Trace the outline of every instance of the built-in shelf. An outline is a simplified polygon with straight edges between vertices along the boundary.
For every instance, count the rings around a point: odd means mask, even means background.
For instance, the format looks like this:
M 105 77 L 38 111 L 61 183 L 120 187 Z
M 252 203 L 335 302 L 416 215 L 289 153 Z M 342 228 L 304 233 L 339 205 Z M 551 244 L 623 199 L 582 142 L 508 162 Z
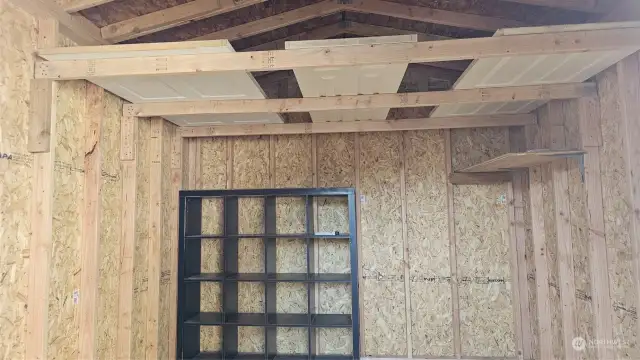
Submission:
M 532 151 L 517 153 L 508 153 L 486 161 L 458 171 L 461 173 L 482 173 L 504 171 L 522 169 L 554 161 L 559 159 L 580 156 L 584 155 L 585 152 L 581 150 L 530 150 Z
M 351 188 L 335 188 L 331 189 L 276 189 L 254 190 L 197 190 L 180 192 L 180 221 L 178 315 L 178 357 L 185 359 L 256 359 L 265 360 L 330 359 L 334 360 L 359 359 L 359 319 L 357 275 L 357 255 L 355 215 L 355 190 Z M 336 226 L 348 233 L 320 232 L 314 224 L 316 197 L 344 197 L 348 212 L 347 223 Z M 344 255 L 349 261 L 350 273 L 317 273 L 320 266 L 315 249 L 319 239 L 332 239 L 344 241 L 349 245 Z M 338 283 L 348 285 L 350 290 L 351 314 L 321 314 L 315 302 L 322 291 L 319 283 Z M 301 239 L 306 249 L 306 271 L 295 273 L 277 273 L 278 239 Z M 297 217 L 304 222 L 304 227 L 294 231 L 305 231 L 301 233 L 277 234 L 277 200 L 283 197 L 296 197 L 303 200 L 304 207 L 299 214 L 287 214 L 281 215 Z M 318 353 L 317 340 L 321 327 L 330 332 L 331 328 L 351 330 L 352 353 L 341 355 L 324 355 Z M 264 223 L 263 234 L 239 234 L 240 211 L 241 199 L 245 197 L 262 198 L 263 212 L 256 212 Z M 263 247 L 264 261 L 264 271 L 260 273 L 239 273 L 240 240 L 249 238 L 254 245 Z M 306 329 L 307 354 L 287 354 L 278 349 L 278 328 L 293 327 Z M 278 283 L 301 283 L 300 290 L 306 292 L 306 313 L 278 313 L 288 298 L 278 296 Z M 264 313 L 239 313 L 239 288 L 242 282 L 261 282 L 265 291 L 254 300 L 263 302 Z M 203 234 L 203 200 L 217 197 L 222 203 L 223 230 L 221 234 Z M 243 326 L 262 327 L 264 331 L 264 353 L 238 353 L 241 333 L 238 329 Z M 203 272 L 203 245 L 220 239 L 222 269 L 217 272 Z M 200 338 L 202 328 L 220 327 L 221 349 L 201 349 Z M 222 304 L 219 312 L 202 312 L 201 307 L 202 295 L 220 296 Z M 215 282 L 220 283 L 216 294 L 202 291 L 202 283 Z M 206 352 L 202 350 L 214 350 L 217 352 Z
M 235 274 L 213 273 L 200 273 L 185 278 L 185 282 L 213 282 L 232 281 L 255 282 L 300 282 L 304 283 L 313 282 L 338 282 L 351 283 L 351 274 L 331 273 L 274 273 L 270 274 L 258 273 L 241 273 Z

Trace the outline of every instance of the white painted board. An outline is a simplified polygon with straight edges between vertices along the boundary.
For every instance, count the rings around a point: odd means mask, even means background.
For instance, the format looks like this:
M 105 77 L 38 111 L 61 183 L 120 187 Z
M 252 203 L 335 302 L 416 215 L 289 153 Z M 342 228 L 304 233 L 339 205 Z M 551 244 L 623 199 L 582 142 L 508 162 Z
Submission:
M 314 97 L 385 93 L 396 93 L 405 74 L 408 64 L 381 64 L 353 66 L 320 67 L 293 69 L 303 97 Z M 376 44 L 405 43 L 417 42 L 417 35 L 391 36 L 323 40 L 301 41 L 291 41 L 285 42 L 285 49 L 312 49 L 332 48 L 346 46 L 375 46 Z M 310 113 L 313 122 L 351 121 L 366 120 L 383 120 L 387 118 L 390 108 L 370 108 L 372 109 L 315 111 Z

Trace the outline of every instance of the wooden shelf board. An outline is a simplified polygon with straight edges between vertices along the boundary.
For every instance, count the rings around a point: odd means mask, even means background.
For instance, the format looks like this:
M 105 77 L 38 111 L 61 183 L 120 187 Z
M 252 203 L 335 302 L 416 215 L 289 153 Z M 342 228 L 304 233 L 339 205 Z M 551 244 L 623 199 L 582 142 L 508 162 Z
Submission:
M 526 168 L 560 159 L 584 154 L 585 152 L 581 150 L 533 150 L 528 152 L 516 153 L 508 153 L 487 161 L 472 166 L 458 171 L 461 173 L 496 172 Z

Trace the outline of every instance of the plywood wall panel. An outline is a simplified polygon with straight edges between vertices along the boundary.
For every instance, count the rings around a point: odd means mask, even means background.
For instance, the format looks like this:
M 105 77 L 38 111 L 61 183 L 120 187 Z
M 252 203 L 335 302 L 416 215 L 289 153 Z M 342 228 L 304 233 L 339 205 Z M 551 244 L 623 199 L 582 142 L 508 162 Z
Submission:
M 122 112 L 123 101 L 110 93 L 104 92 L 104 107 L 101 144 L 102 156 L 101 212 L 100 231 L 100 246 L 99 255 L 100 263 L 98 293 L 97 327 L 96 331 L 97 339 L 96 344 L 98 357 L 105 359 L 114 359 L 116 355 L 116 345 L 118 314 L 119 266 L 121 260 L 120 243 L 122 211 L 122 177 L 120 163 L 120 147 Z
M 407 356 L 406 328 L 405 323 L 406 319 L 404 281 L 382 281 L 366 278 L 360 285 L 363 298 L 364 322 L 360 325 L 364 327 L 364 341 L 363 356 L 382 357 L 398 356 L 403 357 Z
M 30 204 L 27 200 L 32 198 L 32 166 L 33 156 L 27 151 L 29 110 L 28 105 L 29 84 L 33 70 L 33 53 L 36 40 L 35 19 L 6 0 L 0 0 L 0 57 L 3 69 L 0 73 L 0 119 L 0 152 L 12 155 L 12 159 L 0 159 L 0 213 L 2 217 L 2 241 L 0 245 L 0 273 L 7 275 L 0 277 L 0 316 L 3 320 L 0 329 L 2 340 L 0 351 L 4 357 L 12 359 L 21 359 L 25 356 L 28 273 L 29 260 L 23 254 L 29 247 L 31 229 Z
M 598 77 L 598 83 L 601 100 L 601 128 L 602 132 L 601 165 L 605 230 L 605 235 L 608 249 L 607 256 L 609 261 L 610 291 L 614 310 L 613 327 L 614 331 L 613 339 L 619 339 L 624 346 L 615 349 L 617 356 L 623 358 L 635 358 L 640 357 L 638 338 L 637 310 L 639 305 L 634 280 L 633 260 L 632 241 L 639 241 L 630 237 L 631 217 L 632 212 L 627 197 L 628 190 L 631 185 L 625 175 L 628 170 L 623 152 L 625 148 L 623 141 L 625 137 L 621 124 L 622 118 L 620 98 L 624 89 L 619 88 L 621 84 L 614 67 L 609 69 Z
M 508 183 L 494 185 L 463 185 L 454 187 L 454 211 L 455 231 L 457 238 L 457 261 L 459 280 L 461 334 L 462 351 L 463 355 L 491 356 L 514 356 L 515 350 L 513 311 L 511 307 L 511 287 L 513 283 L 510 270 L 508 206 L 506 199 Z M 503 128 L 492 129 L 471 129 L 455 130 L 451 131 L 452 143 L 453 169 L 459 169 L 497 156 L 507 152 L 509 147 L 507 130 Z
M 56 163 L 54 168 L 53 209 L 53 243 L 51 263 L 49 297 L 49 327 L 47 355 L 49 359 L 65 359 L 76 356 L 78 351 L 79 323 L 77 304 L 80 298 L 80 252 L 83 214 L 84 164 L 83 146 L 84 142 L 84 122 L 86 83 L 82 81 L 60 83 L 58 95 L 57 140 L 55 145 Z M 74 291 L 77 297 L 74 302 Z
M 413 131 L 405 133 L 405 156 L 407 204 L 407 229 L 410 279 L 411 283 L 411 312 L 413 347 L 413 355 L 424 357 L 453 355 L 452 300 L 449 237 L 448 229 L 447 176 L 445 166 L 445 141 L 443 131 Z
M 131 357 L 135 359 L 141 359 L 145 357 L 146 343 L 145 339 L 148 295 L 148 262 L 149 216 L 148 212 L 149 206 L 150 182 L 150 160 L 149 156 L 151 129 L 149 119 L 138 119 L 138 134 L 136 164 L 136 195 L 136 234 L 133 272 L 134 276 L 133 302 L 131 330 L 132 334 L 132 350 Z

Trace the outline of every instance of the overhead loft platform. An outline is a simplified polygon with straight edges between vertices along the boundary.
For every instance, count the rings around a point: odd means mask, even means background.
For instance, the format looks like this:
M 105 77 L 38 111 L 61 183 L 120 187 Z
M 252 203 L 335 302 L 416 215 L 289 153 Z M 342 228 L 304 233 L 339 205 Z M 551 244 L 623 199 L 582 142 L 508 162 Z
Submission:
M 457 90 L 502 87 L 570 83 L 582 83 L 636 51 L 627 47 L 603 49 L 586 52 L 577 52 L 537 54 L 513 54 L 475 60 L 452 87 Z M 448 104 L 438 106 L 432 113 L 432 117 L 475 115 L 527 113 L 544 104 L 543 100 L 520 101 L 485 103 Z M 494 34 L 494 39 L 502 39 L 514 36 L 554 34 L 562 34 L 568 38 L 587 32 L 617 29 L 635 29 L 640 25 L 637 21 L 627 23 L 606 23 L 533 27 L 500 29 Z
M 134 104 L 141 104 L 159 102 L 166 102 L 241 99 L 265 99 L 265 94 L 251 74 L 244 71 L 199 74 L 165 74 L 153 77 L 135 76 L 105 77 L 91 77 L 86 79 Z M 41 50 L 39 56 L 50 61 L 98 62 L 105 60 L 122 60 L 138 58 L 151 58 L 160 59 L 173 56 L 189 56 L 198 57 L 207 54 L 226 54 L 236 52 L 227 40 L 213 40 L 172 43 L 96 46 L 79 48 L 75 47 Z M 248 115 L 227 114 L 209 115 L 186 115 L 162 116 L 168 120 L 180 126 L 192 126 L 263 123 L 282 123 L 282 118 L 274 113 L 255 113 Z M 161 70 L 165 65 L 160 62 L 154 64 L 156 70 Z

